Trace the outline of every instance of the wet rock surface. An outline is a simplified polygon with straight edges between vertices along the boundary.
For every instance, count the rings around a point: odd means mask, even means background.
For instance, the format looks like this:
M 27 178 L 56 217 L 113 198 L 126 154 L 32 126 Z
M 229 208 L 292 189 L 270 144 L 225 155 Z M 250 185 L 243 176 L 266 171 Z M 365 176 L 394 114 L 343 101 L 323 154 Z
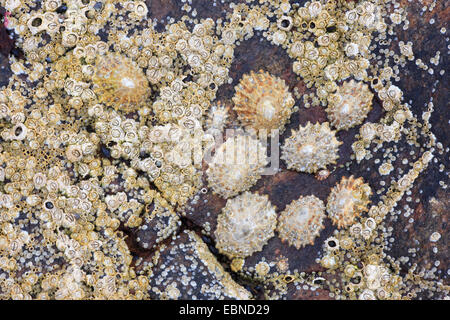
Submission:
M 152 273 L 150 280 L 151 289 L 149 293 L 152 299 L 250 299 L 252 295 L 249 291 L 234 281 L 218 262 L 207 246 L 194 231 L 184 230 L 169 243 L 161 247 L 158 251 L 152 258 L 153 262 Z

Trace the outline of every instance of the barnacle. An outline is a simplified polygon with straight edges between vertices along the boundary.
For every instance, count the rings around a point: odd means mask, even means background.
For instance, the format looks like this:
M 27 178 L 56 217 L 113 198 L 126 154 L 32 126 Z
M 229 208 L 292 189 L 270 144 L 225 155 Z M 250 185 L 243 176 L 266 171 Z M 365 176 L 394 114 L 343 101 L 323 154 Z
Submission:
M 224 106 L 221 104 L 215 104 L 217 105 L 213 105 L 209 111 L 206 121 L 206 126 L 207 132 L 211 133 L 213 135 L 218 135 L 222 133 L 227 122 L 229 114 L 228 115 L 229 108 Z
M 226 198 L 234 196 L 243 191 L 247 190 L 256 183 L 261 176 L 265 166 L 268 162 L 266 155 L 266 148 L 256 139 L 250 136 L 238 135 L 230 138 L 218 148 L 206 172 L 209 185 L 214 192 Z
M 95 92 L 99 98 L 99 101 L 107 105 L 126 112 L 133 111 L 146 101 L 151 92 L 147 79 L 141 69 L 129 58 L 118 54 L 110 53 L 103 56 L 99 56 L 96 61 L 95 68 L 95 72 L 93 78 Z
M 310 196 L 300 197 L 299 199 L 292 201 L 280 215 L 278 222 L 277 230 L 282 241 L 286 241 L 291 245 L 299 249 L 309 244 L 313 245 L 315 237 L 319 236 L 320 232 L 324 227 L 323 220 L 325 217 L 325 205 L 321 200 L 311 194 Z
M 255 270 L 258 275 L 262 277 L 266 276 L 269 272 L 270 271 L 270 267 L 268 263 L 264 261 L 260 261 L 255 267 Z
M 219 251 L 231 258 L 238 257 L 246 257 L 251 255 L 255 252 L 260 251 L 267 242 L 274 234 L 274 230 L 276 226 L 276 218 L 275 207 L 269 201 L 267 195 L 263 196 L 245 191 L 243 194 L 228 200 L 217 220 L 217 228 L 215 232 L 216 242 L 216 246 Z
M 266 72 L 260 71 L 256 73 L 251 70 L 250 74 L 245 74 L 238 85 L 235 88 L 235 94 L 233 98 L 234 108 L 238 115 L 239 119 L 246 128 L 250 128 L 257 131 L 264 129 L 268 131 L 278 129 L 282 132 L 286 123 L 293 111 L 293 107 L 295 102 L 285 83 L 282 79 L 273 76 Z
M 335 225 L 339 228 L 345 228 L 351 225 L 362 212 L 368 211 L 367 206 L 370 202 L 369 198 L 372 193 L 369 185 L 364 183 L 362 178 L 355 179 L 352 175 L 348 178 L 344 176 L 339 184 L 338 184 L 332 189 L 327 201 L 327 212 L 333 223 Z
M 323 169 L 321 170 L 320 170 L 316 173 L 315 178 L 320 181 L 327 179 L 331 172 L 329 170 Z
M 67 148 L 66 152 L 66 156 L 68 161 L 75 162 L 80 161 L 83 155 L 81 146 L 75 145 L 71 145 Z
M 291 136 L 287 139 L 282 147 L 282 152 L 281 159 L 286 161 L 288 169 L 293 169 L 302 172 L 314 173 L 321 169 L 325 169 L 327 165 L 336 163 L 338 156 L 338 150 L 342 142 L 338 141 L 335 136 L 335 131 L 330 129 L 328 122 L 321 124 L 317 123 L 313 125 L 309 122 L 304 127 L 300 126 L 298 131 L 292 130 Z
M 328 106 L 326 110 L 327 114 L 332 126 L 336 127 L 337 130 L 348 129 L 362 123 L 367 116 L 372 107 L 372 101 L 373 95 L 370 91 L 368 86 L 362 82 L 357 82 L 353 80 L 342 83 L 334 94 L 330 94 L 328 98 Z

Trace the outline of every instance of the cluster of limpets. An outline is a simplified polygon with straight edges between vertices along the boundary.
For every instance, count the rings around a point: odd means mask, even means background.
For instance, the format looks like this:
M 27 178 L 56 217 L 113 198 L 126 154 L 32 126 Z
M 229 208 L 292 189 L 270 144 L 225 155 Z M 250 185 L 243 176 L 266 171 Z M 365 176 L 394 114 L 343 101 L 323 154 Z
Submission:
M 324 202 L 313 195 L 303 196 L 291 202 L 279 215 L 277 224 L 276 208 L 271 205 L 267 195 L 263 196 L 254 193 L 246 192 L 234 198 L 229 199 L 218 218 L 217 227 L 215 233 L 217 250 L 231 258 L 244 258 L 262 249 L 269 239 L 274 235 L 273 230 L 276 226 L 280 238 L 295 248 L 299 249 L 307 245 L 313 245 L 315 238 L 320 235 L 320 231 L 324 229 L 325 209 L 333 223 L 340 228 L 347 228 L 364 212 L 368 211 L 369 197 L 372 193 L 368 184 L 364 184 L 362 178 L 355 179 L 352 175 L 350 178 L 345 177 L 332 189 L 325 208 Z
M 85 0 L 45 0 L 38 4 L 33 0 L 2 1 L 8 13 L 3 23 L 14 33 L 18 49 L 10 59 L 11 76 L 0 90 L 0 299 L 145 299 L 159 297 L 251 298 L 251 294 L 225 272 L 205 243 L 209 241 L 190 230 L 179 232 L 189 201 L 204 201 L 197 194 L 213 192 L 227 201 L 216 221 L 204 223 L 202 231 L 214 237 L 218 251 L 232 260 L 231 269 L 236 272 L 246 271 L 247 258 L 260 251 L 277 234 L 288 250 L 307 251 L 320 235 L 328 215 L 334 227 L 315 259 L 320 273 L 291 270 L 292 260 L 284 255 L 258 261 L 253 271 L 262 276 L 271 298 L 284 297 L 287 283 L 311 292 L 321 285 L 332 298 L 368 299 L 413 298 L 425 290 L 448 297 L 448 286 L 436 280 L 439 261 L 424 261 L 434 268 L 423 270 L 412 262 L 416 252 L 399 259 L 389 256 L 394 233 L 385 217 L 414 219 L 411 191 L 414 182 L 443 149 L 431 131 L 430 119 L 435 106 L 430 100 L 419 122 L 397 85 L 408 60 L 432 75 L 439 64 L 440 52 L 427 62 L 414 58 L 413 42 L 397 43 L 396 27 L 409 28 L 406 10 L 396 0 L 318 1 L 261 0 L 229 5 L 225 18 L 197 18 L 198 11 L 186 2 L 181 9 L 188 14 L 180 19 L 152 20 L 145 1 Z M 346 171 L 324 199 L 312 194 L 299 197 L 278 213 L 268 196 L 252 191 L 264 173 L 268 150 L 255 132 L 283 132 L 297 108 L 300 87 L 304 87 L 303 107 L 318 107 L 327 120 L 302 125 L 288 133 L 281 154 L 288 169 L 315 176 L 324 185 L 335 168 L 349 171 L 350 163 L 338 164 L 341 137 L 360 127 L 352 146 L 352 161 L 374 160 L 381 177 L 378 186 Z M 268 70 L 250 71 L 237 80 L 230 77 L 236 48 L 255 35 L 279 47 L 292 59 L 292 70 L 305 84 L 290 91 L 284 75 Z M 222 137 L 227 126 L 244 130 L 216 146 L 211 162 L 204 166 L 206 147 L 212 136 Z M 232 99 L 217 101 L 220 86 L 236 83 Z M 382 108 L 382 118 L 376 123 L 366 122 L 376 98 Z M 435 229 L 429 240 L 437 253 L 441 234 Z M 428 1 L 422 12 L 432 11 L 437 1 Z M 214 281 L 197 282 L 207 273 Z M 402 149 L 401 138 L 412 148 Z M 209 211 L 201 218 L 216 218 Z M 209 188 L 203 188 L 203 175 Z

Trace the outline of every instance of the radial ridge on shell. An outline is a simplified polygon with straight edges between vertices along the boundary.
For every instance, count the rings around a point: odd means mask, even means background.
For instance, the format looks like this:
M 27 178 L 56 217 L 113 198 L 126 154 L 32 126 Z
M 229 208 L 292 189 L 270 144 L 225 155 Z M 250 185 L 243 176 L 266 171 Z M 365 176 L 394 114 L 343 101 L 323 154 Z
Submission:
M 283 132 L 285 125 L 292 113 L 295 102 L 284 80 L 271 75 L 267 72 L 260 71 L 256 73 L 252 71 L 248 74 L 245 74 L 235 88 L 235 94 L 232 99 L 234 103 L 234 108 L 240 121 L 247 129 L 260 130 L 267 130 L 268 134 L 272 130 L 277 129 Z
M 296 130 L 292 130 L 292 134 L 285 142 L 281 149 L 281 157 L 286 163 L 288 169 L 293 169 L 300 172 L 314 173 L 321 169 L 325 169 L 327 165 L 337 163 L 339 146 L 343 143 L 336 139 L 335 132 L 337 131 L 331 130 L 327 122 L 320 124 L 311 124 L 309 121 L 305 126 L 301 126 Z
M 322 229 L 324 229 L 323 221 L 326 216 L 325 213 L 325 206 L 323 201 L 312 195 L 307 196 L 301 196 L 299 199 L 292 201 L 280 215 L 278 222 L 277 230 L 280 238 L 284 243 L 284 241 L 298 249 L 305 246 L 314 244 L 315 238 L 319 236 Z
M 247 190 L 255 184 L 259 180 L 264 169 L 268 162 L 266 154 L 266 147 L 256 139 L 250 136 L 244 135 L 238 135 L 227 139 L 217 150 L 206 172 L 208 183 L 215 193 L 227 198 L 234 196 L 243 191 Z
M 277 216 L 275 212 L 275 208 L 270 202 L 267 195 L 262 196 L 254 193 L 246 192 L 234 198 L 228 200 L 226 204 L 218 218 L 215 234 L 216 240 L 216 247 L 221 253 L 226 255 L 230 258 L 243 257 L 251 256 L 254 252 L 260 251 L 270 238 L 274 237 L 274 232 Z
M 368 86 L 362 82 L 357 82 L 353 80 L 344 82 L 341 86 L 339 86 L 336 92 L 328 97 L 328 106 L 326 110 L 328 118 L 332 126 L 339 130 L 346 130 L 362 123 L 365 119 L 372 108 L 372 103 L 373 95 Z
M 147 79 L 141 68 L 129 58 L 116 53 L 110 53 L 103 56 L 99 56 L 96 61 L 95 68 L 95 72 L 93 77 L 94 87 L 94 91 L 101 102 L 118 110 L 129 112 L 139 107 L 149 96 L 151 92 Z
M 372 193 L 370 186 L 364 182 L 362 177 L 356 179 L 352 176 L 348 177 L 342 177 L 341 181 L 332 189 L 327 201 L 327 212 L 333 223 L 335 225 L 339 228 L 345 228 L 353 224 L 357 218 L 364 212 L 368 212 L 368 205 L 370 202 L 369 198 Z

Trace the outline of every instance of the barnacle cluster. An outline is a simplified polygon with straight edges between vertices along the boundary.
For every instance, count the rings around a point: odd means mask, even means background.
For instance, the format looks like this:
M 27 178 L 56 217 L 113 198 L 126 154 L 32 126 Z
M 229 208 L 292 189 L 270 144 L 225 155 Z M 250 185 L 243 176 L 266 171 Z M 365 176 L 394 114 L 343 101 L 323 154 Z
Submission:
M 162 241 L 173 235 L 181 224 L 179 216 L 174 211 L 172 207 L 168 205 L 166 200 L 156 194 L 153 202 L 145 208 L 145 212 L 143 216 L 135 219 L 137 223 L 131 224 L 128 218 L 127 226 L 136 228 L 136 242 L 144 249 L 150 249 Z
M 263 196 L 245 191 L 244 193 L 234 198 L 228 200 L 226 205 L 217 220 L 217 228 L 215 232 L 215 236 L 217 240 L 216 246 L 219 251 L 231 258 L 238 257 L 246 257 L 262 249 L 269 239 L 273 237 L 277 221 L 277 217 L 275 212 L 275 208 L 270 202 L 267 195 Z
M 339 146 L 343 143 L 336 139 L 335 131 L 330 129 L 328 122 L 311 124 L 309 121 L 305 126 L 299 126 L 298 131 L 292 130 L 291 136 L 287 139 L 282 147 L 282 152 L 281 159 L 286 161 L 288 169 L 293 169 L 301 172 L 314 173 L 321 169 L 325 169 L 330 164 L 335 164 L 338 157 Z
M 280 238 L 298 249 L 304 246 L 309 245 L 314 243 L 314 239 L 319 235 L 321 230 L 324 228 L 323 221 L 326 216 L 325 213 L 325 206 L 321 200 L 314 196 L 305 196 L 293 201 L 286 208 L 280 215 L 277 228 Z
M 295 102 L 285 83 L 282 79 L 273 76 L 266 72 L 260 71 L 256 73 L 252 71 L 250 74 L 245 74 L 241 79 L 239 84 L 235 89 L 235 94 L 233 98 L 234 105 L 234 109 L 237 113 L 239 119 L 245 127 L 257 130 L 266 130 L 269 132 L 276 129 L 282 132 L 286 123 L 293 111 L 293 107 Z
M 319 1 L 266 0 L 212 3 L 210 8 L 221 16 L 197 10 L 195 2 L 176 3 L 182 14 L 157 20 L 145 1 L 85 0 L 7 0 L 0 4 L 7 12 L 0 26 L 1 35 L 8 31 L 17 43 L 7 63 L 1 59 L 0 100 L 0 299 L 249 299 L 253 294 L 237 280 L 247 278 L 259 295 L 274 299 L 296 296 L 342 299 L 405 299 L 450 296 L 444 261 L 440 258 L 445 250 L 445 202 L 438 196 L 448 183 L 436 180 L 436 197 L 429 201 L 432 215 L 423 201 L 428 181 L 422 174 L 429 167 L 435 177 L 447 174 L 442 157 L 448 151 L 431 130 L 433 118 L 446 69 L 438 70 L 442 56 L 440 50 L 425 60 L 427 52 L 417 51 L 416 38 L 399 41 L 409 31 L 409 10 L 418 8 L 428 30 L 445 21 L 434 17 L 440 1 L 412 1 L 407 7 L 395 0 Z M 433 95 L 423 108 L 402 87 L 411 73 L 414 67 L 429 90 L 421 90 L 419 102 L 430 90 Z M 264 137 L 252 133 L 274 130 L 284 134 L 281 156 L 288 168 L 303 174 L 277 167 L 279 141 L 266 148 Z M 430 245 L 419 247 L 410 230 L 423 228 Z M 224 255 L 222 261 L 243 277 L 232 278 L 216 257 L 214 246 Z M 269 200 L 275 204 L 297 198 L 279 213 Z M 443 26 L 437 36 L 448 42 L 447 31 Z M 264 55 L 265 49 L 282 54 L 276 57 Z M 212 137 L 227 138 L 224 143 L 212 143 Z M 269 163 L 276 167 L 268 178 L 266 168 Z M 239 133 L 230 136 L 225 130 L 232 128 Z M 326 239 L 320 249 L 319 234 Z M 256 47 L 237 52 L 249 44 Z M 206 156 L 216 146 L 212 159 Z M 251 50 L 252 61 L 244 60 Z M 331 188 L 339 176 L 343 179 Z

